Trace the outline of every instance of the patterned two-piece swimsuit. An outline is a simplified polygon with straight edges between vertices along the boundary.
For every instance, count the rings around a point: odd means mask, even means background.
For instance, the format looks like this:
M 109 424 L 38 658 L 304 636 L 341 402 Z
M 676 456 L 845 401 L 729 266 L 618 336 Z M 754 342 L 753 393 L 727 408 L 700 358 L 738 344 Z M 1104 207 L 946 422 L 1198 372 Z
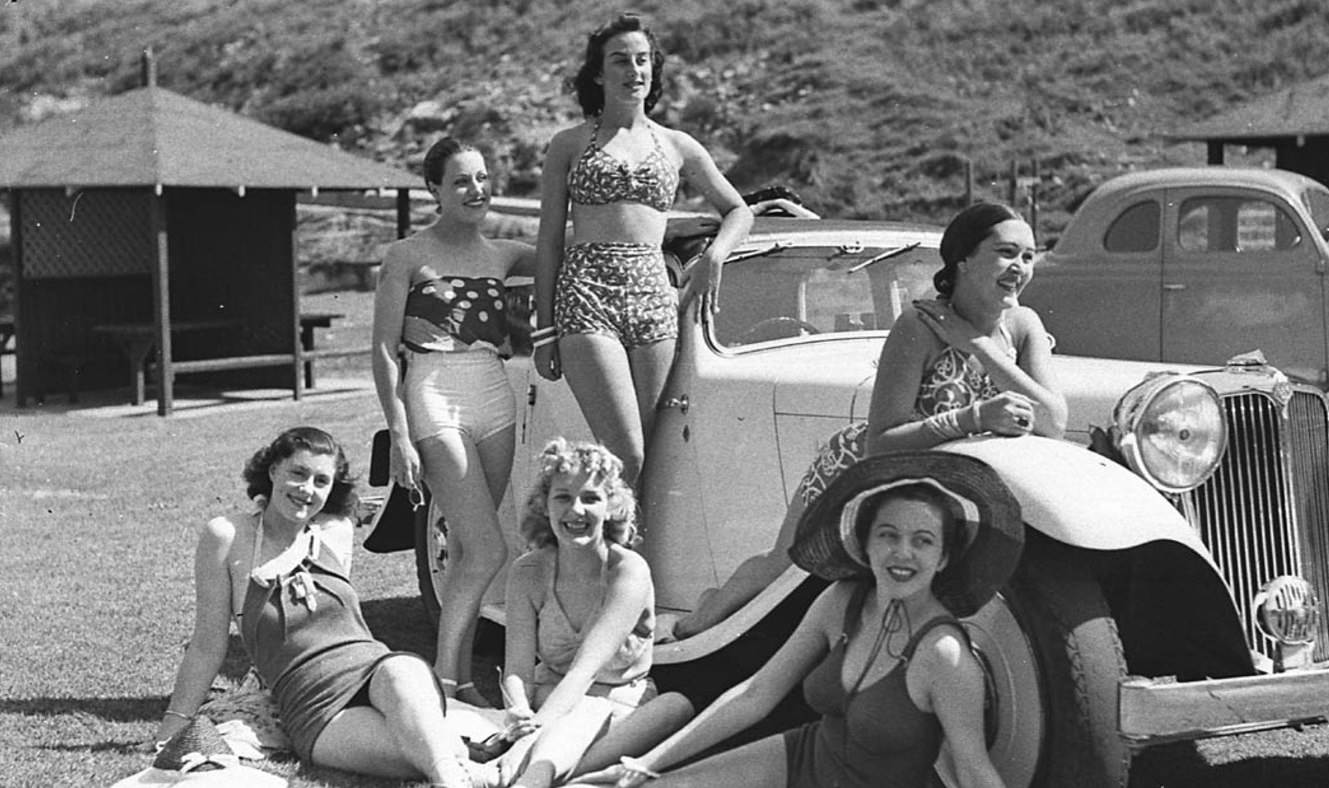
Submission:
M 660 246 L 621 242 L 587 242 L 570 245 L 559 269 L 555 286 L 554 319 L 559 335 L 597 333 L 613 335 L 629 349 L 677 337 L 677 293 L 669 281 Z M 623 202 L 641 203 L 663 213 L 672 208 L 679 182 L 678 172 L 652 129 L 653 151 L 634 167 L 605 152 L 597 142 L 600 120 L 596 117 L 590 141 L 567 175 L 568 196 L 575 205 L 597 206 Z

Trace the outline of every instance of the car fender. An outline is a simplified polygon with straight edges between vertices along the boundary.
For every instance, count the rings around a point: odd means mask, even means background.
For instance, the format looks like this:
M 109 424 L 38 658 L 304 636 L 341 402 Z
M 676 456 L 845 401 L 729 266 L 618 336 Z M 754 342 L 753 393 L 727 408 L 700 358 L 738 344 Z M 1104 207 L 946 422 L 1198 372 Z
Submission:
M 987 436 L 953 442 L 937 447 L 944 451 L 976 457 L 995 469 L 1020 503 L 1025 524 L 1058 541 L 1095 552 L 1123 550 L 1159 540 L 1175 541 L 1200 557 L 1218 574 L 1208 550 L 1184 517 L 1164 497 L 1140 477 L 1119 464 L 1078 445 L 1065 441 L 1031 435 L 1017 438 Z

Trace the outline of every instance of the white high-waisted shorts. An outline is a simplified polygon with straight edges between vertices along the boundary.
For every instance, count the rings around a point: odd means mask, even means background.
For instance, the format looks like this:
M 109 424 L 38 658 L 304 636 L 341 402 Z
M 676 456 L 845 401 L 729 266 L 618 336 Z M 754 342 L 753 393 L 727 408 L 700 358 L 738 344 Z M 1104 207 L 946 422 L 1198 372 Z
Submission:
M 456 430 L 477 443 L 515 424 L 515 401 L 501 359 L 491 349 L 458 352 L 407 352 L 407 367 L 403 393 L 411 439 L 416 442 L 438 435 L 447 430 Z

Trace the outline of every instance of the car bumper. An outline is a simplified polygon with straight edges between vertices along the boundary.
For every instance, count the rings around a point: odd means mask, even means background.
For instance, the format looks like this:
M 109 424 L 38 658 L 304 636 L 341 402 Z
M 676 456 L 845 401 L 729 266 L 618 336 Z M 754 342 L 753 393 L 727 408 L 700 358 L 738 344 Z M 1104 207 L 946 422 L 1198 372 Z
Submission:
M 1311 668 L 1277 674 L 1188 682 L 1132 677 L 1121 682 L 1119 701 L 1119 732 L 1129 747 L 1136 749 L 1171 742 L 1237 734 L 1304 723 L 1329 720 L 1329 664 L 1322 663 Z

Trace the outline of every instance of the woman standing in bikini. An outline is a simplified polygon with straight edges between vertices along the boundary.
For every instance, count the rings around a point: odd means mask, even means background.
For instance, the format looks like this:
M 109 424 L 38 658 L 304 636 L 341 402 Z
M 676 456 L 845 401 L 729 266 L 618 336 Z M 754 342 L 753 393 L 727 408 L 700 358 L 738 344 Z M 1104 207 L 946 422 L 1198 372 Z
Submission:
M 751 227 L 752 216 L 736 189 L 723 176 L 706 150 L 691 135 L 664 127 L 648 118 L 661 93 L 664 55 L 638 15 L 625 14 L 590 35 L 583 64 L 572 82 L 586 121 L 557 133 L 550 142 L 544 167 L 540 229 L 537 243 L 535 361 L 541 376 L 553 380 L 564 374 L 595 437 L 624 462 L 624 478 L 634 486 L 641 468 L 656 409 L 674 355 L 679 300 L 667 277 L 661 246 L 680 178 L 701 192 L 722 216 L 716 237 L 685 275 L 684 304 L 699 296 L 705 309 L 714 310 L 723 261 Z M 573 243 L 565 243 L 570 204 Z
M 507 486 L 515 449 L 515 404 L 498 350 L 507 338 L 504 278 L 530 274 L 535 252 L 529 244 L 485 238 L 480 231 L 491 197 L 488 171 L 479 150 L 447 137 L 430 147 L 424 162 L 425 184 L 438 203 L 440 216 L 431 226 L 388 247 L 375 296 L 372 363 L 377 390 L 391 436 L 391 473 L 394 483 L 414 490 L 422 481 L 432 494 L 431 523 L 441 516 L 447 524 L 448 565 L 439 590 L 442 599 L 435 670 L 447 694 L 477 705 L 488 705 L 472 685 L 470 656 L 478 610 L 487 587 L 506 561 L 507 549 L 496 511 Z M 399 352 L 404 354 L 407 369 L 402 373 Z

